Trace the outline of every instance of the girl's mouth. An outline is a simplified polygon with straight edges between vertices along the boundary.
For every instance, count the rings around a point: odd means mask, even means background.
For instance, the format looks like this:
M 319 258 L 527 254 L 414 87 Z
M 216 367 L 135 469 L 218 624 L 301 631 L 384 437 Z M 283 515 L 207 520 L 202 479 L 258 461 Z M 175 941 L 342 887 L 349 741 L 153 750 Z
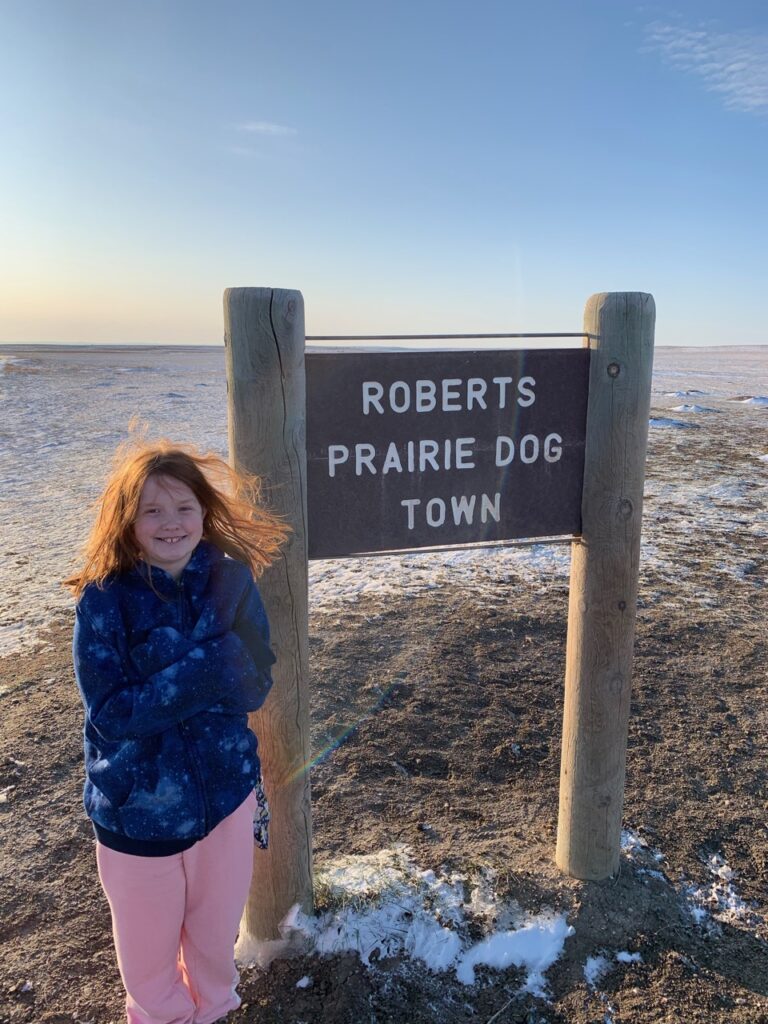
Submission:
M 174 544 L 186 539 L 186 535 L 182 536 L 172 537 L 167 538 L 161 537 L 155 538 L 159 541 L 169 544 Z

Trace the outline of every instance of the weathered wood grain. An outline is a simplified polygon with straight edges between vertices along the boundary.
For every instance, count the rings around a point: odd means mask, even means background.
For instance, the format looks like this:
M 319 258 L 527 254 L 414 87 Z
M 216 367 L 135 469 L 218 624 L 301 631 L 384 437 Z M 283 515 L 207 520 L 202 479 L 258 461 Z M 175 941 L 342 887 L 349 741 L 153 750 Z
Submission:
M 590 337 L 591 357 L 582 515 L 582 536 L 572 545 L 558 835 L 555 861 L 562 870 L 576 878 L 600 880 L 618 871 L 638 578 L 644 473 L 650 401 L 655 315 L 654 298 L 645 293 L 604 293 L 591 296 L 585 309 L 584 330 Z
M 308 641 L 304 336 L 303 299 L 299 291 L 264 288 L 235 288 L 225 291 L 224 304 L 230 459 L 234 464 L 262 477 L 267 506 L 284 517 L 293 531 L 279 558 L 258 581 L 271 625 L 272 645 L 277 657 L 273 689 L 263 709 L 250 717 L 257 736 L 272 814 L 269 851 L 255 850 L 253 883 L 243 923 L 249 935 L 258 940 L 279 939 L 278 924 L 296 902 L 309 912 L 312 904 L 312 835 L 309 774 L 310 750 L 308 675 Z

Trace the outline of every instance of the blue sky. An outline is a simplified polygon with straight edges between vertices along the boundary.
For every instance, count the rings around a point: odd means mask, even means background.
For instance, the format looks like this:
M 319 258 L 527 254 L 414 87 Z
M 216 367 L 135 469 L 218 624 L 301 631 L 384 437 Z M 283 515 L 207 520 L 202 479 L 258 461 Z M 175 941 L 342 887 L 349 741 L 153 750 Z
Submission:
M 657 303 L 657 344 L 767 344 L 768 168 L 768 6 L 763 2 L 695 2 L 668 6 L 589 0 L 439 0 L 262 2 L 176 0 L 0 0 L 0 342 L 219 343 L 222 335 L 221 293 L 227 286 L 262 285 L 296 288 L 304 292 L 307 332 L 579 331 L 585 301 L 594 291 L 650 291 Z

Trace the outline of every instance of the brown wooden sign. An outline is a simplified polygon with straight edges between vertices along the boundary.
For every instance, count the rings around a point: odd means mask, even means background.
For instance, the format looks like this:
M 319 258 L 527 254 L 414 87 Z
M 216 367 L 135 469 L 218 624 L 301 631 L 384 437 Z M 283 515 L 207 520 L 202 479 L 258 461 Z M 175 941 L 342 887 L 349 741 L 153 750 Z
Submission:
M 310 559 L 371 552 L 478 543 L 508 539 L 580 534 L 589 361 L 589 349 L 554 350 L 315 353 L 306 354 L 307 402 L 308 541 Z

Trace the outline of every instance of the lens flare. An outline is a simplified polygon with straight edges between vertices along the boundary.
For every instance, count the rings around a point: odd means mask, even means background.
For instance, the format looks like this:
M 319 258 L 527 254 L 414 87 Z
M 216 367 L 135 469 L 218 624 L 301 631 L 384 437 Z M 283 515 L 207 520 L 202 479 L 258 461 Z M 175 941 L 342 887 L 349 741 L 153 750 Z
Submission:
M 318 765 L 330 757 L 336 749 L 343 745 L 362 723 L 377 713 L 384 705 L 390 695 L 402 681 L 396 678 L 384 688 L 375 704 L 361 715 L 328 743 L 313 757 L 299 765 L 286 779 L 287 784 L 294 783 L 310 772 L 312 768 Z

